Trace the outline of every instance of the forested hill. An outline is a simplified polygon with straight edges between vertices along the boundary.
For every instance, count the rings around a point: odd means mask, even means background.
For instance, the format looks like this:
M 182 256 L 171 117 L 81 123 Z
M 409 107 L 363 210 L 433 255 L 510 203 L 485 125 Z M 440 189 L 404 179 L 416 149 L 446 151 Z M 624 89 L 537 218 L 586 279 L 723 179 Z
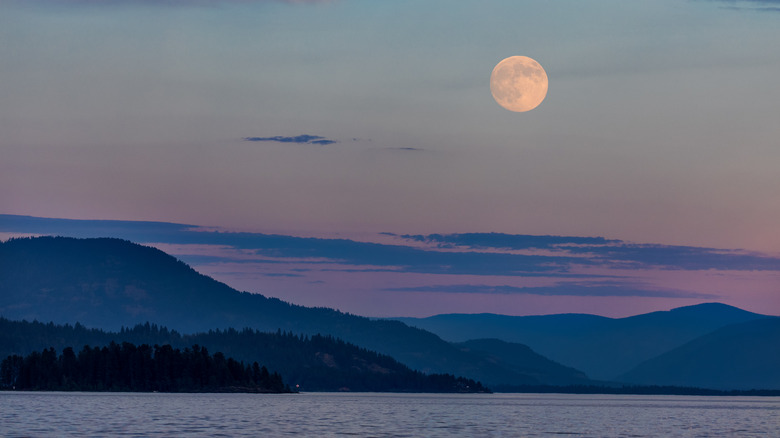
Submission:
M 57 237 L 39 237 L 0 241 L 0 316 L 15 320 L 34 320 L 73 324 L 77 323 L 112 331 L 148 321 L 173 328 L 184 333 L 204 332 L 209 330 L 248 327 L 262 331 L 282 331 L 305 335 L 326 334 L 392 357 L 412 368 L 427 373 L 444 373 L 467 377 L 487 383 L 522 384 L 556 384 L 579 383 L 587 379 L 579 372 L 561 374 L 561 369 L 537 369 L 530 375 L 513 365 L 459 348 L 424 330 L 410 327 L 398 321 L 373 320 L 325 308 L 311 308 L 290 304 L 260 295 L 237 291 L 222 283 L 198 273 L 182 262 L 159 250 L 118 239 L 80 239 Z
M 480 383 L 468 379 L 445 374 L 428 375 L 412 370 L 388 356 L 382 355 L 327 336 L 307 336 L 281 332 L 265 333 L 250 329 L 238 330 L 218 330 L 186 335 L 148 323 L 115 332 L 108 332 L 96 329 L 88 329 L 81 325 L 58 325 L 51 323 L 16 321 L 0 318 L 0 359 L 13 355 L 24 356 L 34 352 L 51 348 L 57 352 L 69 347 L 78 352 L 84 345 L 103 347 L 124 343 L 154 345 L 170 345 L 174 348 L 186 349 L 196 344 L 205 351 L 220 352 L 226 356 L 248 364 L 257 362 L 280 374 L 288 384 L 300 390 L 311 391 L 441 392 L 488 392 Z

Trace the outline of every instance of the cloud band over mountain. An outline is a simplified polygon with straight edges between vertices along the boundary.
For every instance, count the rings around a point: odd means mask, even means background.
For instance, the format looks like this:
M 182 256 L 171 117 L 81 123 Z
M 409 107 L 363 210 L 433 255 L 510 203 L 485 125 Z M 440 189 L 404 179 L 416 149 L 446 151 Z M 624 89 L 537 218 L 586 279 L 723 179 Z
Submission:
M 375 239 L 329 238 L 229 231 L 176 223 L 52 219 L 0 214 L 0 239 L 18 235 L 45 234 L 78 237 L 117 237 L 157 247 L 176 256 L 201 271 L 241 288 L 275 296 L 283 290 L 306 291 L 317 296 L 336 297 L 345 291 L 368 296 L 405 296 L 446 293 L 453 297 L 472 295 L 511 297 L 573 297 L 580 298 L 617 297 L 651 299 L 725 300 L 726 295 L 738 296 L 739 291 L 760 287 L 770 291 L 780 277 L 780 256 L 738 250 L 668 245 L 638 244 L 600 237 L 514 235 L 494 233 L 407 235 L 384 233 L 374 235 Z

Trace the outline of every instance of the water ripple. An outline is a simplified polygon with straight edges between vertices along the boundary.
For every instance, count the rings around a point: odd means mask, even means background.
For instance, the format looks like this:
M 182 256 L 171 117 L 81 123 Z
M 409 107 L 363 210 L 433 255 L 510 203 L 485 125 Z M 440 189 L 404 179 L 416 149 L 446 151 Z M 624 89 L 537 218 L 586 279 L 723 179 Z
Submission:
M 326 437 L 350 436 L 371 437 L 454 437 L 565 436 L 638 438 L 652 436 L 690 437 L 707 436 L 780 436 L 780 398 L 647 396 L 607 396 L 508 394 L 481 395 L 369 394 L 315 393 L 291 395 L 231 394 L 182 394 L 1 392 L 0 397 L 0 437 L 100 437 L 111 436 L 134 437 L 244 437 L 296 435 Z

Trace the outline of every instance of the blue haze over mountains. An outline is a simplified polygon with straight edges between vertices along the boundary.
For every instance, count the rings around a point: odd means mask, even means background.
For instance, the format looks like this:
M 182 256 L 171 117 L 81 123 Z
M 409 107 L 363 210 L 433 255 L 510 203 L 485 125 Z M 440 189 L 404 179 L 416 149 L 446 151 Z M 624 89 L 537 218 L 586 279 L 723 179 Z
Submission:
M 647 361 L 618 378 L 620 380 L 640 384 L 681 385 L 725 389 L 733 387 L 744 388 L 780 388 L 780 376 L 777 369 L 780 364 L 780 317 L 762 318 L 739 324 L 730 325 L 695 339 L 681 346 Z
M 456 342 L 477 338 L 494 338 L 527 345 L 544 356 L 584 371 L 591 378 L 602 380 L 616 380 L 643 362 L 669 351 L 722 327 L 766 318 L 765 316 L 718 303 L 710 303 L 617 319 L 581 314 L 568 314 L 541 316 L 512 316 L 489 314 L 457 314 L 439 315 L 427 318 L 396 318 L 409 325 L 431 331 L 446 340 Z

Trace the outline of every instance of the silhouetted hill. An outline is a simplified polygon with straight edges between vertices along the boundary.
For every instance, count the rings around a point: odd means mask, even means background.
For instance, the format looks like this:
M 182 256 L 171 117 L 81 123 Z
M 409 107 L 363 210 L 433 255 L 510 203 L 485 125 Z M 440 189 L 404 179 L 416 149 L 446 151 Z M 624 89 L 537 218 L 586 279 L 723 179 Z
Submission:
M 521 344 L 505 342 L 497 339 L 478 339 L 455 344 L 461 349 L 482 357 L 487 361 L 498 363 L 519 373 L 535 377 L 540 381 L 546 381 L 553 385 L 571 385 L 592 383 L 585 374 L 573 368 L 567 367 L 552 361 L 536 353 L 527 346 Z M 487 384 L 501 384 L 502 380 L 487 380 Z
M 618 380 L 636 384 L 675 385 L 684 385 L 718 389 L 780 389 L 780 318 L 770 317 L 724 327 L 650 360 L 644 362 L 623 376 Z
M 475 382 L 449 375 L 427 375 L 414 371 L 390 357 L 361 348 L 329 336 L 299 336 L 289 333 L 264 333 L 249 329 L 240 330 L 228 329 L 186 335 L 148 323 L 114 332 L 86 328 L 79 324 L 74 326 L 0 319 L 0 360 L 15 355 L 19 357 L 44 350 L 60 351 L 69 347 L 78 354 L 86 344 L 98 349 L 126 343 L 151 346 L 168 345 L 186 351 L 200 349 L 201 353 L 219 352 L 247 365 L 256 362 L 284 375 L 284 380 L 305 391 L 336 391 L 348 389 L 352 391 L 460 392 L 485 391 Z M 182 369 L 172 377 L 176 379 L 186 378 L 187 371 Z M 127 390 L 144 390 L 144 387 L 134 387 Z M 47 389 L 59 389 L 55 383 Z M 64 383 L 62 389 L 69 389 Z M 14 380 L 3 376 L 4 380 Z
M 396 318 L 410 325 L 431 331 L 446 340 L 456 342 L 485 337 L 525 344 L 540 354 L 552 360 L 584 371 L 591 378 L 602 380 L 612 380 L 643 362 L 726 325 L 754 320 L 765 316 L 717 303 L 708 303 L 674 309 L 670 311 L 656 312 L 626 318 L 614 319 L 591 315 L 571 314 L 520 317 L 489 314 L 468 315 L 460 314 L 439 315 L 427 318 Z
M 114 330 L 149 321 L 188 333 L 243 327 L 273 332 L 279 329 L 299 334 L 327 334 L 392 357 L 413 368 L 426 373 L 446 373 L 487 381 L 499 375 L 507 385 L 550 383 L 542 373 L 532 376 L 520 373 L 507 366 L 461 350 L 428 331 L 409 327 L 398 321 L 368 319 L 325 308 L 309 308 L 290 304 L 260 295 L 237 291 L 195 271 L 185 264 L 159 250 L 118 239 L 80 239 L 56 237 L 41 237 L 28 239 L 13 239 L 0 244 L 0 316 L 16 320 L 24 319 L 73 324 L 79 322 L 89 327 Z

